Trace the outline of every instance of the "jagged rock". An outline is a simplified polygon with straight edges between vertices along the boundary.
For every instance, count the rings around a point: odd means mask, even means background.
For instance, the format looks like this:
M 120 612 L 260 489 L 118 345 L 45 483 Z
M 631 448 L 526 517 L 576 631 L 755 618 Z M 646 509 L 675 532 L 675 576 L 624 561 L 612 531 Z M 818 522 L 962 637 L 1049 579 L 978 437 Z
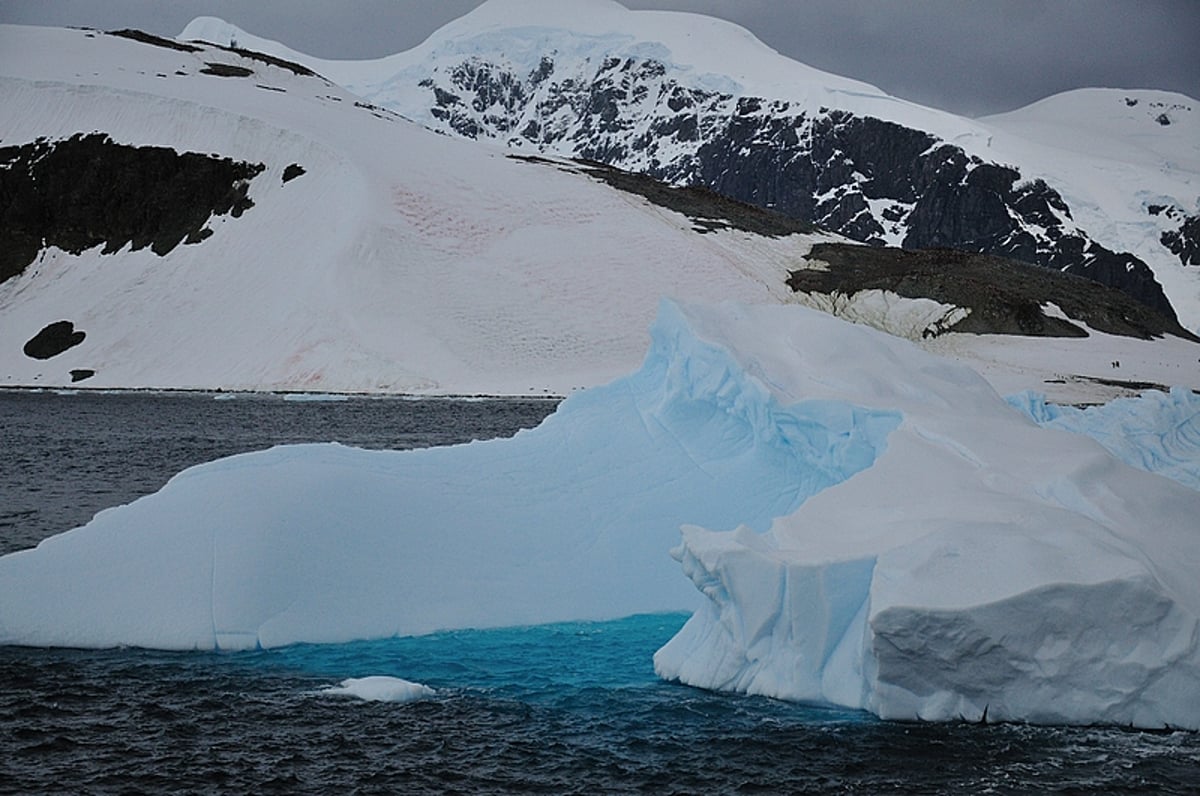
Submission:
M 212 233 L 204 227 L 212 216 L 229 214 L 237 218 L 254 204 L 247 194 L 250 181 L 266 167 L 198 153 L 179 153 L 166 147 L 138 147 L 116 144 L 106 135 L 94 133 L 57 141 L 40 140 L 25 145 L 0 147 L 0 282 L 23 272 L 46 246 L 54 246 L 74 254 L 104 244 L 103 253 L 114 253 L 129 244 L 134 251 L 148 247 L 162 257 L 182 242 L 197 243 Z
M 1179 257 L 1181 262 L 1185 265 L 1200 265 L 1200 216 L 1186 217 L 1178 229 L 1164 232 L 1161 236 L 1161 243 Z
M 282 183 L 285 184 L 295 178 L 302 175 L 307 172 L 299 163 L 292 163 L 285 168 L 282 175 Z

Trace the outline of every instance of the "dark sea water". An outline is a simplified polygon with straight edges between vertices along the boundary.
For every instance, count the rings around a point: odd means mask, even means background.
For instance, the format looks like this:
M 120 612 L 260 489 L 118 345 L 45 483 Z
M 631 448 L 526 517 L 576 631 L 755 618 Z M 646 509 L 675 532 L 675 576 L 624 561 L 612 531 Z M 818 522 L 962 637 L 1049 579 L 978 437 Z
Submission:
M 0 647 L 0 793 L 921 793 L 1200 794 L 1200 735 L 1085 728 L 886 723 L 861 713 L 706 692 L 657 680 L 650 657 L 687 619 L 681 615 L 653 615 L 600 623 L 575 623 L 241 653 L 171 653 L 137 650 L 82 651 Z M 355 399 L 333 402 L 296 402 L 269 395 L 217 400 L 207 394 L 0 393 L 0 553 L 31 546 L 40 539 L 84 522 L 96 511 L 155 490 L 181 468 L 221 456 L 287 442 L 334 440 L 363 447 L 408 448 L 513 434 L 553 410 L 551 402 Z M 372 702 L 321 693 L 345 678 L 387 674 L 433 686 L 434 697 L 407 703 Z

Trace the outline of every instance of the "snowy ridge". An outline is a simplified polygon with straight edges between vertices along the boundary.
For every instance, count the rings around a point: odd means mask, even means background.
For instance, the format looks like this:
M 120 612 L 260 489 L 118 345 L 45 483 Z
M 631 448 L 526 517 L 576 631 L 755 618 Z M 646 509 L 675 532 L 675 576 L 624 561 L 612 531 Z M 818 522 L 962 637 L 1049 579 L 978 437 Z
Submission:
M 411 50 L 378 59 L 345 61 L 316 58 L 252 34 L 216 17 L 197 17 L 176 37 L 182 41 L 206 41 L 225 45 L 235 39 L 240 46 L 299 61 L 367 99 L 389 107 L 411 106 L 420 89 L 404 79 L 421 73 L 431 61 L 444 69 L 476 56 L 484 60 L 499 56 L 516 75 L 534 73 L 549 50 L 561 62 L 574 64 L 611 57 L 665 61 L 672 74 L 685 74 L 687 86 L 743 96 L 796 99 L 798 91 L 810 91 L 806 105 L 814 109 L 822 105 L 850 109 L 881 118 L 930 119 L 950 139 L 976 132 L 969 121 L 891 96 L 872 85 L 819 70 L 780 55 L 741 26 L 713 17 L 687 12 L 630 10 L 612 0 L 491 0 L 439 29 L 430 39 Z
M 607 386 L 575 394 L 539 427 L 506 440 L 395 454 L 309 444 L 238 456 L 187 470 L 154 495 L 97 516 L 89 525 L 0 559 L 0 643 L 229 649 L 625 615 L 700 605 L 691 620 L 654 658 L 659 674 L 695 685 L 840 704 L 903 719 L 1106 723 L 1197 728 L 1200 704 L 1200 539 L 1195 532 L 1200 492 L 1121 463 L 1085 436 L 1040 428 L 1000 399 L 978 375 L 885 334 L 798 306 L 677 305 L 663 303 L 642 369 Z

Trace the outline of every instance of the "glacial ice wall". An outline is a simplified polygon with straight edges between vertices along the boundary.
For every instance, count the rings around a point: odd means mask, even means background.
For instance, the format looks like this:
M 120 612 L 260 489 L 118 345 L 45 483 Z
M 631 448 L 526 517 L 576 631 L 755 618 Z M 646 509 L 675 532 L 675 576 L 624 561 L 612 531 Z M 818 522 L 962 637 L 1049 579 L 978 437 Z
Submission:
M 886 718 L 1130 724 L 1197 728 L 1200 723 L 1200 492 L 1124 464 L 1087 436 L 1041 427 L 1003 401 L 978 374 L 888 335 L 797 306 L 679 305 L 663 302 L 643 368 L 624 379 L 573 396 L 539 427 L 504 440 L 422 451 L 370 452 L 329 445 L 283 447 L 215 462 L 183 472 L 156 494 L 97 516 L 90 524 L 0 559 L 0 643 L 224 649 L 414 634 L 445 628 L 515 625 L 697 607 L 684 628 L 654 656 L 659 675 L 698 686 L 863 708 Z

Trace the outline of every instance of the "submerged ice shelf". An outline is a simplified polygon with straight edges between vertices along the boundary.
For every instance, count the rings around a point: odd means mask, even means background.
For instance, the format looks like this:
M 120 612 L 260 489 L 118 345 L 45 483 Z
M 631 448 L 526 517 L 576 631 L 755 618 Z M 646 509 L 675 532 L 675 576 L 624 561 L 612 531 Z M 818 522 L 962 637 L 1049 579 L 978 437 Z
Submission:
M 894 718 L 1020 720 L 1196 727 L 1200 709 L 1200 565 L 1200 492 L 1121 463 L 1086 436 L 1041 428 L 1006 403 L 978 375 L 889 336 L 803 308 L 663 303 L 642 369 L 606 386 L 575 394 L 539 427 L 505 440 L 418 451 L 370 452 L 330 445 L 286 446 L 185 470 L 155 495 L 102 513 L 86 526 L 0 559 L 0 644 L 230 649 L 418 634 L 440 629 L 528 624 L 697 608 L 683 630 L 654 656 L 659 675 L 704 687 L 839 704 Z

